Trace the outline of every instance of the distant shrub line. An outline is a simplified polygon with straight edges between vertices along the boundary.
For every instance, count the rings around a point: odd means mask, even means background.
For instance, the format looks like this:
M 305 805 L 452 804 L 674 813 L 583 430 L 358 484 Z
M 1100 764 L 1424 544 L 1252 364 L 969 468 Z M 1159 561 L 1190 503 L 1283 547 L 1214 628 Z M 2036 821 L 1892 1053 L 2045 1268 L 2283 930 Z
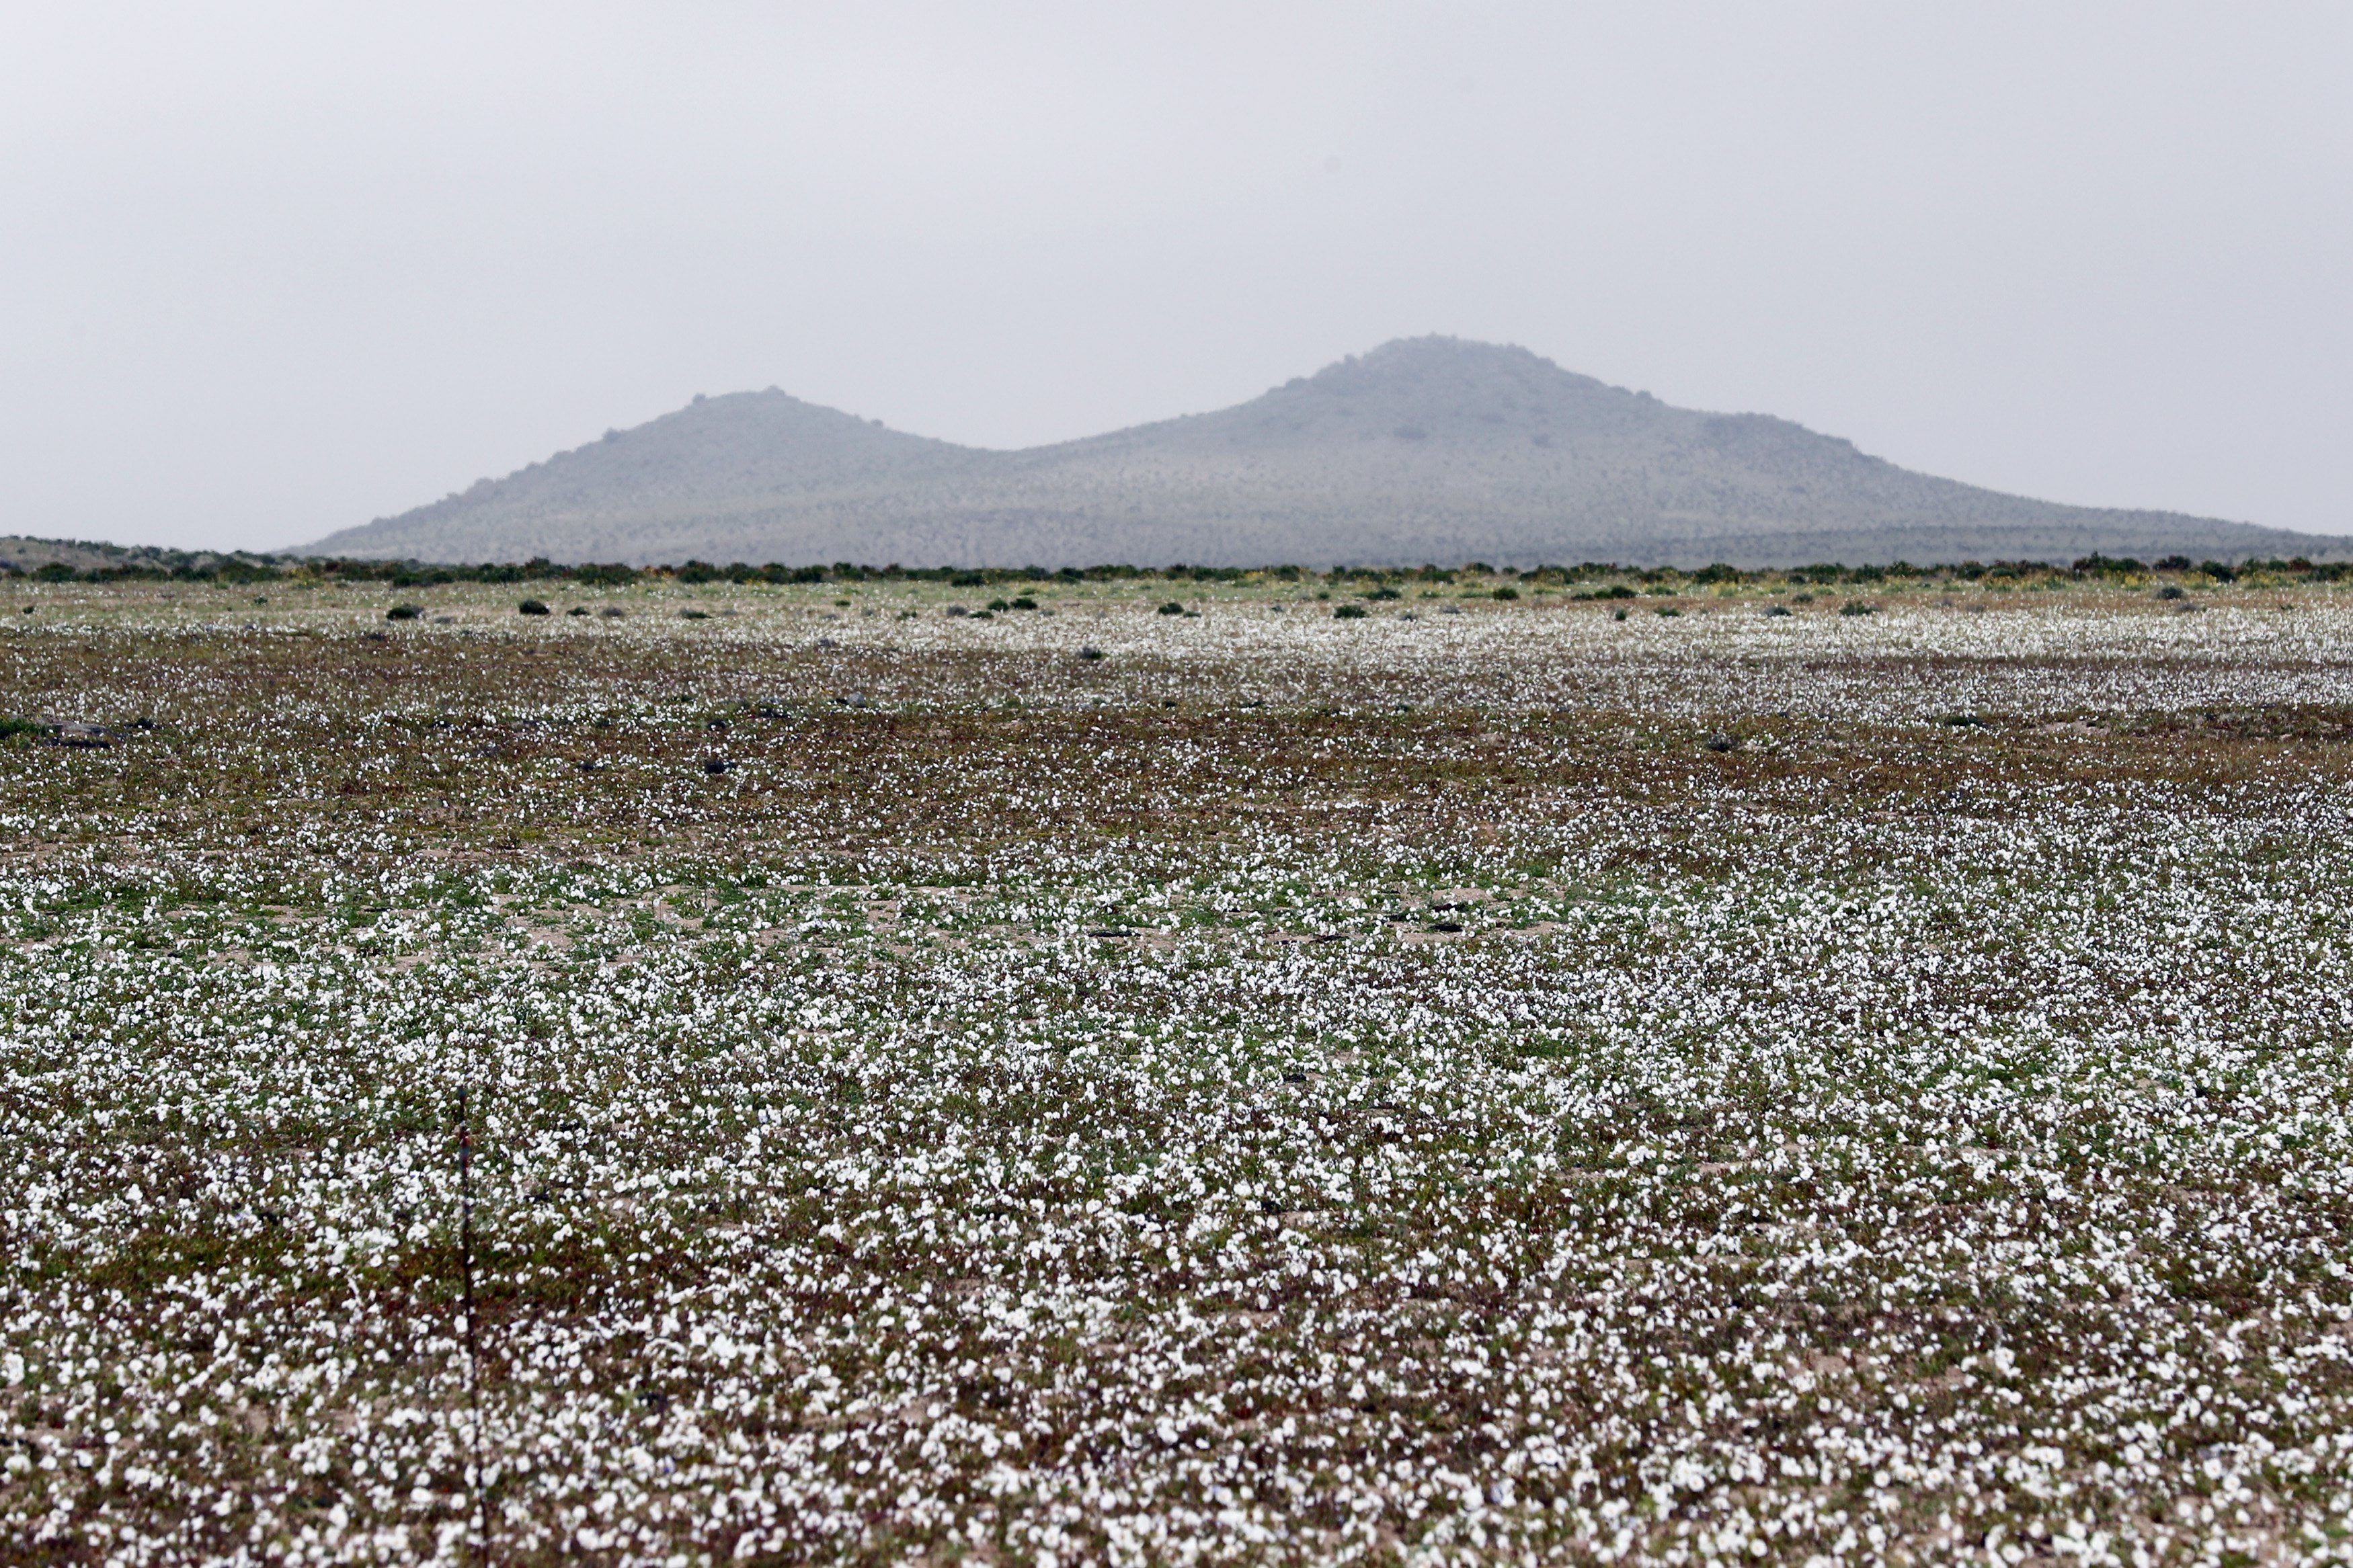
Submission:
M 586 587 L 616 587 L 642 583 L 799 584 L 873 582 L 932 583 L 967 588 L 1047 583 L 1177 581 L 1198 583 L 1305 582 L 1389 584 L 1451 584 L 1461 578 L 1503 578 L 1539 587 L 1609 583 L 1595 597 L 1627 596 L 1626 583 L 1662 586 L 1802 583 L 1825 586 L 1911 581 L 2052 581 L 2200 574 L 2224 584 L 2253 572 L 2334 584 L 2353 575 L 2353 562 L 2314 563 L 2304 558 L 2227 563 L 2175 555 L 2151 563 L 2094 553 L 2063 565 L 2040 562 L 1968 562 L 1923 567 L 1905 563 L 1852 567 L 1828 563 L 1793 568 L 1740 569 L 1721 563 L 1695 570 L 1589 563 L 1515 570 L 1473 562 L 1458 568 L 1336 568 L 1325 573 L 1287 564 L 1263 568 L 1106 565 L 1080 568 L 913 568 L 837 563 L 828 566 L 703 563 L 634 567 L 621 563 L 563 564 L 542 559 L 516 563 L 449 564 L 282 556 L 208 557 L 165 552 L 132 562 L 79 569 L 56 562 L 27 572 L 0 563 L 0 576 L 60 584 L 163 581 L 234 584 L 292 581 L 384 584 L 398 588 L 453 584 L 567 584 Z

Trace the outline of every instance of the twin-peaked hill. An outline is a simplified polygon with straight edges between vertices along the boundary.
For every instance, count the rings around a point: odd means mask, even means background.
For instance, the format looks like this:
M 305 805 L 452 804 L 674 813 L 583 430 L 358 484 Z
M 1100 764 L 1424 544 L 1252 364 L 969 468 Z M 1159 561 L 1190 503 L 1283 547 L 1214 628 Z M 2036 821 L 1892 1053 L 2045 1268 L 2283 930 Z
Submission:
M 335 534 L 311 547 L 316 553 L 423 560 L 720 561 L 1051 567 L 1116 563 L 1208 565 L 1619 563 L 1746 565 L 2171 555 L 2222 558 L 2353 555 L 2353 541 L 2167 513 L 2093 509 L 2018 498 L 1911 472 L 1777 417 L 1687 411 L 1566 371 L 1525 350 L 1430 337 L 1393 342 L 1231 408 L 1018 452 L 977 449 L 910 435 L 773 391 L 716 396 L 419 509 Z

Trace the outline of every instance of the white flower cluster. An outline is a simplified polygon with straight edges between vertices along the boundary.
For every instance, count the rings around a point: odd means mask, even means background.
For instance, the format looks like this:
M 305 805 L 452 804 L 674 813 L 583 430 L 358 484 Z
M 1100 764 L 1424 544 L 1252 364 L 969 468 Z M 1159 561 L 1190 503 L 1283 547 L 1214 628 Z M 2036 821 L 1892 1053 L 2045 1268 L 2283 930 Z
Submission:
M 874 622 L 886 649 L 813 649 L 754 617 L 607 630 L 596 662 L 525 675 L 511 646 L 101 627 L 25 634 L 20 686 L 110 638 L 145 653 L 90 701 L 165 713 L 174 752 L 5 751 L 14 849 L 0 869 L 0 1558 L 125 1563 L 1307 1562 L 2260 1562 L 2353 1555 L 2353 830 L 2339 742 L 2168 742 L 2159 731 L 2342 701 L 2341 614 L 2071 612 L 2058 604 L 1996 613 L 1610 621 L 1595 610 L 1337 623 L 1238 605 L 1201 617 Z M 743 669 L 819 689 L 853 658 L 880 710 L 740 717 Z M 1260 692 L 1273 709 L 1168 714 L 1186 703 Z M 1108 674 L 1065 668 L 1082 636 L 1111 650 Z M 1696 721 L 1738 727 L 1738 752 L 1704 751 Z M 722 742 L 742 764 L 722 777 L 691 764 Z M 1382 717 L 1374 694 L 1440 711 Z

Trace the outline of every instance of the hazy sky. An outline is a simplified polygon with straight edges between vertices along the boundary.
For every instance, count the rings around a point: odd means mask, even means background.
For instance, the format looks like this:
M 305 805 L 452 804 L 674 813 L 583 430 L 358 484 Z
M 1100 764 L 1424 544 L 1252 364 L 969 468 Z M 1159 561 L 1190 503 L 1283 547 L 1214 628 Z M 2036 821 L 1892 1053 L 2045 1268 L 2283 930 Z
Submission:
M 1780 413 L 1906 466 L 2040 497 L 2353 531 L 2353 5 L 47 5 L 17 0 L 0 47 L 0 531 L 193 545 L 286 546 L 408 507 L 711 393 L 771 384 L 917 432 L 984 446 L 1024 446 L 1230 403 L 1391 337 L 1433 331 L 1520 343 L 1570 367 L 1690 406 Z

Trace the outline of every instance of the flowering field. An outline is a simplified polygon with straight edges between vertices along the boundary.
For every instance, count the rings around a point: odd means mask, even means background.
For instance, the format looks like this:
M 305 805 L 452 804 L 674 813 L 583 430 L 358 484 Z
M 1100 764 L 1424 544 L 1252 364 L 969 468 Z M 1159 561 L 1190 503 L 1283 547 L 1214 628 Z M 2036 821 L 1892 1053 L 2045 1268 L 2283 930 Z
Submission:
M 387 624 L 385 590 L 0 586 L 0 1558 L 12 1563 L 2023 1562 L 2254 1563 L 2353 1556 L 2353 593 L 2242 584 L 2177 605 L 2121 589 L 1907 588 L 1854 613 L 1758 587 L 1664 603 L 1482 598 L 1453 584 L 1337 619 L 1314 583 L 1041 584 L 1029 609 L 953 616 L 941 585 L 643 586 L 577 594 L 537 618 L 481 585 L 410 590 L 418 615 Z

